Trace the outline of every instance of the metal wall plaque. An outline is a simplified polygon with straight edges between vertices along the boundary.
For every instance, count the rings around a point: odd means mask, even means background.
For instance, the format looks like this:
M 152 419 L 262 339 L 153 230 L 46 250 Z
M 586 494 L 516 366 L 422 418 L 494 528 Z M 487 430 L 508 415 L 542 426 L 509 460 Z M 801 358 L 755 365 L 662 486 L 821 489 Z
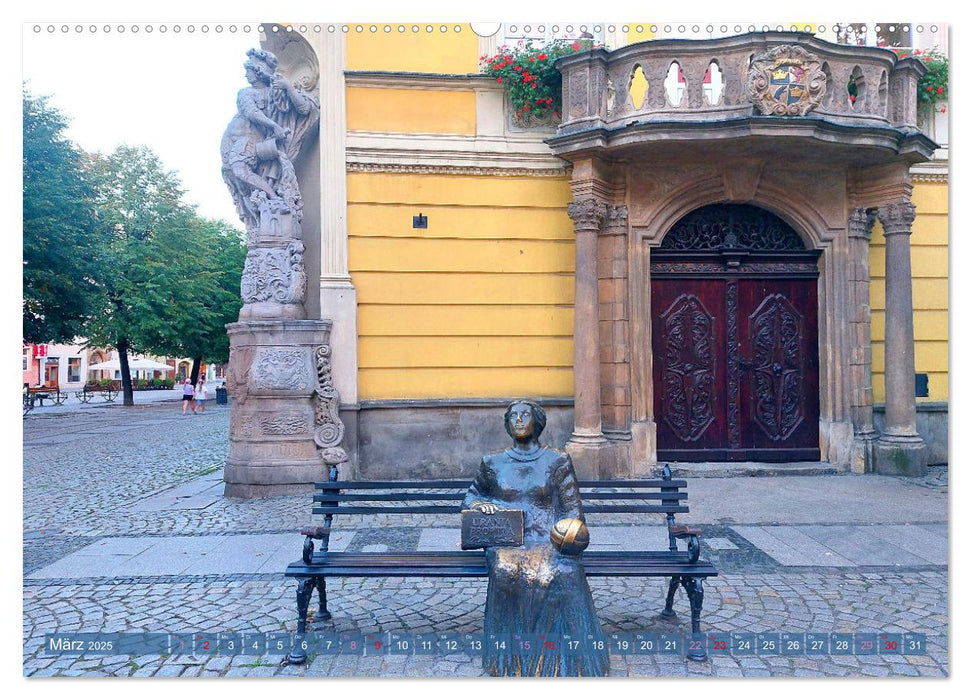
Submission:
M 520 510 L 500 510 L 492 514 L 486 514 L 476 510 L 463 510 L 461 514 L 461 546 L 463 550 L 500 546 L 519 546 L 523 545 L 524 529 L 524 512 Z

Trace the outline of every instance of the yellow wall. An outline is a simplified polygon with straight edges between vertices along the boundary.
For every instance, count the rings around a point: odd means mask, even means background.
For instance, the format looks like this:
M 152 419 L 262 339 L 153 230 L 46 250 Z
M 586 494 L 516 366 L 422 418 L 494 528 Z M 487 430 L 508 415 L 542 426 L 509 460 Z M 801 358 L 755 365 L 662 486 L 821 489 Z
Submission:
M 915 372 L 928 374 L 929 396 L 917 401 L 948 401 L 948 219 L 948 183 L 917 182 L 914 186 L 913 201 L 918 211 L 911 239 L 914 312 L 915 354 Z M 876 402 L 885 402 L 885 347 L 885 240 L 879 222 L 874 229 L 870 248 L 873 363 L 873 378 L 874 398 Z
M 572 395 L 574 258 L 573 226 L 565 211 L 571 196 L 566 178 L 398 174 L 388 173 L 348 173 L 349 267 L 358 294 L 359 392 L 361 399 L 501 397 L 524 395 L 543 397 Z M 412 229 L 412 217 L 420 212 L 428 217 L 428 229 Z
M 360 23 L 364 31 L 356 32 L 357 23 L 349 23 L 350 29 L 347 35 L 346 50 L 347 70 L 367 70 L 463 74 L 478 72 L 478 38 L 468 24 L 448 23 L 446 32 L 441 31 L 442 22 L 431 24 L 432 32 L 427 32 L 428 22 L 419 25 L 419 32 L 412 32 L 412 23 L 404 24 L 405 32 L 398 33 L 398 23 L 389 24 L 392 31 L 385 33 L 385 23 L 375 24 L 376 32 L 370 32 L 371 23 Z M 454 31 L 455 26 L 461 27 L 459 32 Z
M 476 112 L 475 93 L 471 91 L 428 90 L 350 87 L 346 90 L 347 128 L 351 131 L 370 131 L 396 133 L 435 133 L 474 134 L 476 130 Z

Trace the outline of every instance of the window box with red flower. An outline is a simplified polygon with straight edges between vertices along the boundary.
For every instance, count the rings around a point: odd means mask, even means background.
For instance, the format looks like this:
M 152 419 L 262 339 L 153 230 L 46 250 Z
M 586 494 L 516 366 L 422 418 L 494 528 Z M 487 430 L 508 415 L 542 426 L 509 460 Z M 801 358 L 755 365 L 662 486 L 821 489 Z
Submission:
M 523 128 L 559 124 L 562 105 L 562 77 L 553 64 L 561 57 L 593 48 L 595 43 L 590 40 L 567 41 L 556 40 L 537 47 L 531 42 L 512 48 L 503 46 L 495 56 L 481 57 L 483 73 L 493 77 L 503 88 L 511 110 L 513 124 Z

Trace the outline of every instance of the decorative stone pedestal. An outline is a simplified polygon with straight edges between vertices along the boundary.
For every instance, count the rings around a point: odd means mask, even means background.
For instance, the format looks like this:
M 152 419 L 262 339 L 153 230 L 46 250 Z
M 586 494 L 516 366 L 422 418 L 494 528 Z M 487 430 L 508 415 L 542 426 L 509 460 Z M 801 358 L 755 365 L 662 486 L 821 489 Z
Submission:
M 331 320 L 251 320 L 228 325 L 230 356 L 227 387 L 231 395 L 230 452 L 225 471 L 225 496 L 248 498 L 304 492 L 312 489 L 313 482 L 327 479 L 327 465 L 317 450 L 332 451 L 340 446 L 344 430 L 338 416 L 339 398 L 332 384 L 329 340 Z
M 880 474 L 897 476 L 916 477 L 925 476 L 927 472 L 926 445 L 920 436 L 905 436 L 883 435 L 874 442 L 874 453 L 876 472 Z

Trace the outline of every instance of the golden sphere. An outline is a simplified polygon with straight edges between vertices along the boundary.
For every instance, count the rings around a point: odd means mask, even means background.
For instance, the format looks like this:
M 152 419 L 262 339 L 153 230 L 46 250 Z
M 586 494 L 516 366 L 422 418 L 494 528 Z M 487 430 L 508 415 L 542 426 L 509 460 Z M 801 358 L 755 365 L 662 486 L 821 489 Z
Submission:
M 589 546 L 590 536 L 587 526 L 580 519 L 567 518 L 559 521 L 553 526 L 550 535 L 551 542 L 561 553 L 569 555 L 577 555 L 581 553 Z

